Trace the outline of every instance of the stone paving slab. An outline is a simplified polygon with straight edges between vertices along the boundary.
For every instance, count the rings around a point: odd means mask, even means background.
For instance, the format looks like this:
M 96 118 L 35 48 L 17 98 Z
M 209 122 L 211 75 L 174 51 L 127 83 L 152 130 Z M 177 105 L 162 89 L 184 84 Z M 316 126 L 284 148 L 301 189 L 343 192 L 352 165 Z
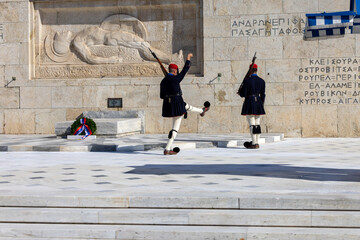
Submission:
M 175 205 L 186 207 L 201 207 L 202 203 L 206 207 L 217 206 L 222 204 L 226 207 L 248 209 L 262 207 L 268 209 L 274 208 L 291 209 L 352 209 L 359 210 L 360 190 L 360 161 L 358 155 L 360 147 L 360 139 L 287 139 L 280 142 L 265 144 L 259 149 L 254 150 L 241 147 L 231 148 L 185 149 L 175 156 L 164 156 L 162 150 L 148 151 L 138 151 L 126 153 L 108 152 L 91 153 L 87 152 L 0 152 L 0 179 L 1 201 L 5 205 L 17 198 L 29 197 L 29 203 L 39 201 L 39 206 L 46 201 L 56 202 L 57 196 L 68 205 L 74 204 L 84 205 L 97 202 L 99 206 L 117 204 L 152 207 L 167 207 Z
M 284 141 L 262 144 L 260 149 L 247 149 L 243 147 L 213 148 L 184 148 L 177 156 L 164 156 L 161 149 L 148 151 L 114 152 L 0 152 L 0 235 L 0 239 L 55 239 L 60 237 L 64 239 L 140 239 L 157 240 L 161 239 L 188 240 L 212 239 L 281 240 L 310 240 L 341 239 L 360 240 L 360 161 L 358 156 L 360 145 L 360 139 L 333 139 L 284 139 Z M 201 224 L 208 226 L 194 226 Z
M 54 135 L 0 135 L 0 151 L 18 152 L 31 151 L 60 152 L 128 152 L 161 149 L 165 148 L 168 139 L 165 134 L 139 134 L 137 135 L 125 136 L 117 138 L 104 138 L 98 137 L 95 139 L 87 139 L 83 140 L 73 139 L 59 138 Z M 202 134 L 179 134 L 174 144 L 182 149 L 209 148 L 220 148 L 237 147 L 242 146 L 244 141 L 249 141 L 249 134 L 210 135 Z M 260 140 L 260 144 L 282 141 L 284 138 L 284 134 L 262 134 Z

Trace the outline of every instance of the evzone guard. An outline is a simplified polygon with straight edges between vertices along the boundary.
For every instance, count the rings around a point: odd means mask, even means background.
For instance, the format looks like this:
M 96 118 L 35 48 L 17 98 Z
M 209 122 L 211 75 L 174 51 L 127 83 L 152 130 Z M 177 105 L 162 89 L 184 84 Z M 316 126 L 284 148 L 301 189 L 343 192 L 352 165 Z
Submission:
M 260 119 L 261 115 L 265 115 L 264 105 L 265 99 L 265 81 L 257 75 L 258 66 L 254 63 L 256 58 L 255 54 L 252 63 L 249 67 L 248 73 L 244 79 L 238 91 L 238 93 L 240 96 L 245 98 L 243 105 L 241 114 L 246 116 L 250 128 L 251 142 L 245 142 L 244 146 L 249 149 L 259 149 L 259 140 L 261 132 Z
M 179 72 L 178 66 L 174 64 L 169 64 L 169 72 L 168 74 L 158 59 L 158 61 L 162 67 L 165 76 L 160 85 L 160 98 L 163 99 L 162 112 L 162 117 L 171 117 L 173 120 L 172 129 L 169 133 L 168 138 L 169 138 L 168 142 L 164 151 L 164 155 L 173 155 L 177 154 L 181 150 L 177 147 L 172 150 L 172 145 L 176 137 L 179 130 L 182 118 L 186 115 L 188 111 L 193 112 L 199 113 L 202 118 L 209 109 L 210 105 L 209 101 L 204 103 L 204 108 L 197 108 L 185 103 L 182 97 L 182 91 L 180 85 L 181 82 L 184 78 L 189 69 L 191 64 L 190 60 L 193 55 L 192 53 L 187 54 L 187 59 L 183 68 L 181 72 Z

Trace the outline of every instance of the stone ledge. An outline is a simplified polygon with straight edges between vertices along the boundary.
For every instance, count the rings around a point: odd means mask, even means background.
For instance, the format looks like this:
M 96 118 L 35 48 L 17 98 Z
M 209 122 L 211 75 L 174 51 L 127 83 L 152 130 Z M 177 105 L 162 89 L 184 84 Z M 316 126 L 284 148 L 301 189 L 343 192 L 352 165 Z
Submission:
M 353 211 L 360 212 L 360 199 L 356 196 L 350 197 L 313 195 L 312 196 L 296 195 L 290 196 L 273 193 L 273 194 L 248 195 L 237 197 L 228 197 L 206 196 L 202 197 L 192 196 L 165 196 L 153 197 L 146 193 L 141 196 L 85 196 L 77 195 L 62 196 L 36 195 L 24 194 L 20 196 L 4 195 L 0 197 L 0 207 L 34 207 L 43 208 L 54 207 L 59 208 L 63 207 L 70 208 L 144 208 L 169 209 L 222 209 L 245 210 L 274 210 L 319 211 L 331 211 L 335 213 L 338 211 Z
M 228 239 L 268 240 L 269 239 L 286 240 L 291 239 L 295 240 L 312 239 L 345 239 L 359 239 L 360 235 L 360 229 L 354 229 L 318 228 L 296 228 L 290 227 L 286 228 L 272 227 L 221 227 L 217 226 L 213 227 L 205 226 L 177 226 L 125 225 L 91 225 L 91 231 L 89 231 L 89 225 L 79 224 L 32 224 L 0 223 L 0 239 L 26 239 L 30 240 L 49 239 L 71 239 L 75 240 L 82 239 L 117 239 L 122 240 L 135 239 L 144 239 L 153 240 L 162 239 L 181 240 L 186 239 L 190 240 L 209 239 L 219 240 Z
M 120 209 L 84 208 L 42 208 L 30 207 L 26 208 L 20 207 L 1 207 L 0 222 L 39 223 L 66 223 L 89 224 L 122 224 L 157 225 L 173 225 L 192 226 L 196 225 L 205 226 L 246 226 L 299 227 L 335 227 L 360 228 L 360 213 L 357 211 L 337 211 L 285 210 L 241 210 L 235 209 L 231 210 L 225 209 L 164 209 L 124 208 Z
M 142 131 L 141 126 L 141 118 L 93 118 L 97 126 L 96 136 L 117 137 L 132 134 L 137 134 Z M 55 134 L 58 136 L 70 135 L 70 128 L 73 122 L 74 121 L 67 121 L 65 122 L 60 122 L 55 124 Z
M 85 135 L 67 135 L 67 139 L 70 140 L 83 140 L 85 141 L 94 140 L 96 139 L 96 135 L 90 135 L 84 139 L 81 138 Z
M 145 132 L 145 111 L 143 110 L 126 110 L 124 111 L 89 111 L 83 112 L 82 116 L 85 117 L 96 119 L 103 118 L 111 119 L 116 118 L 140 118 L 141 120 L 141 131 L 140 133 L 144 134 Z

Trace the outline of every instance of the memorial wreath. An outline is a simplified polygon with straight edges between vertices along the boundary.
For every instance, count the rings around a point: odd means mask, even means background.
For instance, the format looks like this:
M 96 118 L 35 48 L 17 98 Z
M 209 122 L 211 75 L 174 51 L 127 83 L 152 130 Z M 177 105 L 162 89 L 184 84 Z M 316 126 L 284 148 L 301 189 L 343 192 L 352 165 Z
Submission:
M 88 118 L 81 118 L 74 121 L 74 122 L 71 126 L 71 134 L 74 135 L 85 135 L 85 137 L 95 134 L 97 129 L 96 124 L 92 119 Z

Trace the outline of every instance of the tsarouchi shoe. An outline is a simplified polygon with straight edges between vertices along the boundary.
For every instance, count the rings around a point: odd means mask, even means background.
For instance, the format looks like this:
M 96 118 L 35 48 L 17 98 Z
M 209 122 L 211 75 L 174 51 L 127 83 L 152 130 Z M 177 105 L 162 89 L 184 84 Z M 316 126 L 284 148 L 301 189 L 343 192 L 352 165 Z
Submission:
M 252 144 L 247 147 L 249 149 L 258 149 L 259 148 L 259 144 Z
M 176 155 L 177 153 L 177 152 L 170 150 L 164 150 L 164 155 Z
M 209 112 L 210 104 L 211 106 L 210 102 L 206 101 L 204 104 L 204 105 L 203 111 L 200 115 L 202 118 L 208 110 Z
M 203 111 L 200 115 L 202 118 L 205 114 L 209 109 L 209 107 L 205 108 L 203 108 Z

